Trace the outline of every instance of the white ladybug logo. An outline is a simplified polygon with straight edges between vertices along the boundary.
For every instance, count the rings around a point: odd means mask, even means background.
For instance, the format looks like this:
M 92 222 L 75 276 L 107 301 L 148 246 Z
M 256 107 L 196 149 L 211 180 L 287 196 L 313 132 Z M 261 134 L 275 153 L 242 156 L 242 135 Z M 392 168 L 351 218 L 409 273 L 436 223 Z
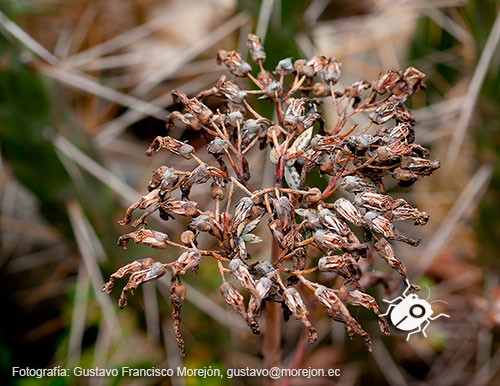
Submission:
M 411 331 L 408 335 L 406 340 L 408 341 L 411 335 L 420 332 L 422 332 L 425 337 L 427 337 L 425 330 L 429 326 L 430 322 L 442 316 L 449 317 L 449 315 L 442 313 L 432 317 L 433 311 L 431 305 L 434 302 L 445 302 L 441 300 L 436 300 L 430 303 L 426 300 L 420 298 L 415 294 L 406 295 L 411 287 L 410 283 L 407 281 L 408 286 L 402 295 L 390 301 L 385 299 L 383 301 L 390 304 L 386 312 L 379 316 L 385 316 L 390 314 L 390 319 L 393 325 L 400 330 L 405 331 Z

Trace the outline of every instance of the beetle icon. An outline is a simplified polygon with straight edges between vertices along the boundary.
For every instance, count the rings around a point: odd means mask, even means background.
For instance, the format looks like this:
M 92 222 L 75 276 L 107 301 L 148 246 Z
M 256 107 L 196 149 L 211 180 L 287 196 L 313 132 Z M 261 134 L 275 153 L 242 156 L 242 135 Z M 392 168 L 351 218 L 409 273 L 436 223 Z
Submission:
M 411 335 L 420 332 L 422 332 L 425 337 L 427 337 L 425 330 L 429 326 L 430 322 L 442 316 L 451 317 L 444 313 L 433 316 L 433 311 L 431 305 L 434 302 L 445 302 L 441 300 L 436 300 L 430 303 L 426 300 L 420 298 L 415 294 L 406 295 L 411 288 L 411 284 L 407 281 L 408 286 L 401 296 L 389 301 L 390 300 L 383 299 L 383 301 L 390 304 L 386 312 L 379 316 L 385 316 L 390 314 L 390 319 L 394 326 L 400 330 L 405 331 L 410 331 L 406 340 L 408 341 Z

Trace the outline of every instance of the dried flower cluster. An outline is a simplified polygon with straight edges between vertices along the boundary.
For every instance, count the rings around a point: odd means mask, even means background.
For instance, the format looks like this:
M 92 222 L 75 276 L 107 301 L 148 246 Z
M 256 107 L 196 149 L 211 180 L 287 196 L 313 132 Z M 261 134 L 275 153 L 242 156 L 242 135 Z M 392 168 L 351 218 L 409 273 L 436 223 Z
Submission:
M 411 67 L 404 72 L 391 69 L 373 82 L 359 81 L 342 89 L 336 85 L 340 77 L 340 64 L 333 58 L 315 56 L 308 60 L 282 59 L 272 73 L 262 68 L 267 56 L 258 36 L 248 35 L 249 54 L 258 67 L 257 77 L 252 76 L 252 68 L 237 51 L 219 51 L 217 58 L 236 77 L 248 78 L 257 86 L 256 90 L 242 90 L 235 81 L 222 76 L 215 86 L 190 99 L 181 91 L 173 91 L 174 100 L 184 109 L 171 113 L 166 120 L 168 130 L 178 123 L 198 132 L 208 141 L 207 151 L 213 159 L 212 163 L 199 159 L 193 146 L 168 136 L 156 138 L 147 151 L 148 157 L 162 148 L 194 162 L 193 170 L 184 171 L 163 165 L 154 172 L 146 195 L 128 209 L 121 225 L 131 224 L 139 229 L 122 236 L 117 243 L 125 248 L 128 241 L 161 249 L 173 246 L 183 251 L 176 260 L 164 264 L 149 258 L 138 260 L 119 269 L 102 289 L 109 294 L 116 279 L 131 275 L 120 296 L 119 307 L 127 306 L 126 293 L 171 271 L 171 298 L 175 332 L 180 351 L 184 354 L 184 345 L 179 328 L 179 314 L 187 291 L 180 278 L 189 271 L 196 271 L 204 257 L 214 258 L 218 265 L 222 283 L 220 291 L 225 301 L 246 321 L 253 332 L 259 334 L 259 316 L 266 302 L 280 302 L 286 320 L 292 315 L 308 329 L 310 343 L 318 338 L 310 319 L 315 304 L 321 306 L 332 319 L 344 323 L 350 336 L 360 335 L 371 350 L 370 337 L 345 305 L 362 306 L 380 315 L 379 308 L 374 298 L 365 292 L 367 286 L 387 282 L 387 275 L 375 272 L 362 272 L 359 261 L 367 256 L 371 241 L 379 255 L 407 281 L 406 267 L 395 255 L 390 242 L 397 241 L 417 246 L 419 241 L 398 233 L 395 226 L 398 221 L 411 220 L 417 225 L 424 225 L 429 217 L 402 199 L 395 199 L 386 193 L 383 178 L 389 176 L 405 187 L 439 168 L 439 162 L 427 159 L 428 151 L 414 142 L 414 117 L 403 102 L 424 87 L 424 74 Z M 251 184 L 252 165 L 247 162 L 246 154 L 254 148 L 268 153 L 275 170 L 275 186 L 257 188 Z M 179 215 L 190 219 L 188 227 L 175 243 L 166 234 L 146 228 L 146 217 L 156 212 L 164 221 Z M 263 241 L 255 232 L 259 224 L 266 223 L 279 254 L 250 264 L 249 244 Z M 211 182 L 210 198 L 215 202 L 211 209 L 201 208 L 198 203 L 189 200 L 191 187 Z M 261 116 L 247 101 L 248 94 L 256 94 L 274 104 L 276 121 Z M 326 128 L 320 107 L 324 102 L 332 103 L 339 116 L 335 127 Z M 317 271 L 334 273 L 343 279 L 333 289 L 305 277 L 319 278 Z M 199 249 L 197 238 L 203 232 L 212 235 L 219 247 L 216 251 Z M 305 184 L 310 173 L 325 175 L 330 181 L 324 190 Z M 349 118 L 356 114 L 367 114 L 371 122 L 366 128 L 348 127 Z M 220 98 L 226 108 L 213 111 L 202 102 L 209 96 Z M 386 320 L 379 316 L 380 330 L 388 335 L 389 331 Z M 134 209 L 141 209 L 145 212 L 132 223 Z M 321 256 L 316 266 L 309 266 L 317 256 Z M 246 303 L 242 290 L 249 295 Z M 335 191 L 342 195 L 333 199 Z M 234 194 L 244 197 L 236 201 Z

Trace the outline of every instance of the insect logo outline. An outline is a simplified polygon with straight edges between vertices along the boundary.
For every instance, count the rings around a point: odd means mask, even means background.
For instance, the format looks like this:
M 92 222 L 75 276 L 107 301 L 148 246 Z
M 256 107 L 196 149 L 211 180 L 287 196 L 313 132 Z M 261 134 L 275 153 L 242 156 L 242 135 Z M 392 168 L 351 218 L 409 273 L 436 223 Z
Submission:
M 407 280 L 407 287 L 403 294 L 392 300 L 382 299 L 385 302 L 389 304 L 389 306 L 386 312 L 379 316 L 385 316 L 390 315 L 389 317 L 393 325 L 398 329 L 402 331 L 409 331 L 406 341 L 408 341 L 411 335 L 419 332 L 423 333 L 424 337 L 427 337 L 425 330 L 429 326 L 431 321 L 438 319 L 440 317 L 451 317 L 447 314 L 443 313 L 433 316 L 434 311 L 432 310 L 431 303 L 436 302 L 442 302 L 448 304 L 444 301 L 440 300 L 436 300 L 432 302 L 428 302 L 427 299 L 423 299 L 414 294 L 407 294 L 411 287 L 411 283 Z

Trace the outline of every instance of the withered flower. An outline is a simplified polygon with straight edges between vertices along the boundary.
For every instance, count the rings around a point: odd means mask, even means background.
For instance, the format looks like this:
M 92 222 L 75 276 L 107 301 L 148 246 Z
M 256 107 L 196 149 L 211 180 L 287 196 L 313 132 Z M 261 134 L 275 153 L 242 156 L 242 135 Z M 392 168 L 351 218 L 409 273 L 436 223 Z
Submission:
M 186 295 L 186 288 L 185 284 L 181 282 L 179 278 L 173 275 L 172 277 L 170 291 L 171 309 L 173 324 L 174 333 L 176 338 L 176 342 L 178 346 L 179 350 L 181 356 L 185 356 L 185 347 L 183 339 L 181 335 L 180 328 L 181 319 L 180 316 L 181 309 Z
M 256 86 L 257 90 L 245 91 L 236 82 L 221 76 L 216 84 L 191 98 L 181 91 L 172 91 L 173 102 L 181 107 L 167 115 L 166 130 L 180 123 L 207 143 L 206 151 L 197 142 L 198 153 L 192 145 L 169 136 L 157 136 L 151 144 L 147 156 L 165 149 L 191 163 L 188 168 L 178 171 L 176 165 L 157 167 L 147 187 L 147 194 L 128 208 L 121 225 L 131 224 L 135 229 L 119 237 L 118 244 L 124 247 L 130 241 L 160 249 L 168 247 L 183 249 L 177 260 L 164 264 L 149 258 L 138 260 L 119 269 L 102 288 L 110 294 L 116 279 L 131 275 L 119 299 L 120 308 L 126 305 L 126 292 L 164 275 L 168 268 L 172 274 L 171 297 L 175 336 L 180 351 L 184 355 L 184 344 L 180 332 L 180 310 L 185 297 L 186 288 L 179 278 L 200 267 L 202 258 L 216 262 L 222 283 L 220 290 L 222 297 L 246 321 L 253 333 L 259 333 L 259 318 L 262 310 L 274 312 L 265 302 L 276 302 L 282 304 L 285 321 L 292 314 L 307 327 L 310 343 L 317 339 L 316 332 L 309 319 L 309 312 L 297 286 L 303 282 L 305 291 L 314 291 L 314 302 L 321 304 L 332 319 L 344 323 L 350 336 L 361 335 L 371 351 L 371 339 L 350 313 L 344 303 L 367 308 L 380 315 L 376 300 L 365 292 L 369 287 L 381 284 L 388 292 L 397 286 L 391 274 L 374 271 L 374 259 L 367 258 L 370 245 L 374 246 L 380 256 L 407 281 L 408 276 L 405 266 L 395 255 L 389 240 L 401 241 L 416 246 L 419 241 L 396 233 L 395 221 L 412 220 L 416 226 L 428 222 L 428 214 L 387 193 L 386 184 L 391 179 L 406 187 L 439 169 L 439 161 L 429 159 L 429 151 L 415 141 L 415 117 L 403 103 L 425 86 L 423 73 L 412 67 L 402 71 L 391 69 L 372 82 L 361 80 L 344 87 L 340 86 L 341 64 L 333 57 L 317 56 L 292 62 L 289 57 L 273 64 L 274 72 L 264 68 L 266 53 L 259 37 L 249 34 L 247 44 L 250 55 L 259 68 L 254 76 L 243 55 L 235 51 L 219 50 L 216 61 L 224 64 L 234 76 L 245 77 Z M 188 217 L 187 227 L 179 230 L 180 244 L 170 240 L 166 234 L 140 226 L 155 211 L 165 221 L 178 216 Z M 271 186 L 258 186 L 255 177 L 260 167 L 253 162 L 260 157 L 271 159 L 274 176 Z M 274 239 L 273 259 L 256 258 L 267 254 L 264 250 L 253 254 L 253 245 L 264 240 L 263 232 Z M 273 105 L 273 117 L 264 117 L 252 103 L 251 93 Z M 306 279 L 311 274 L 322 280 L 327 276 L 322 272 L 332 272 L 338 275 L 334 289 Z M 338 113 L 338 120 L 333 127 L 325 124 L 323 104 L 331 104 Z M 210 187 L 199 192 L 214 201 L 188 199 L 193 186 L 210 182 Z M 234 285 L 225 280 L 227 275 L 234 277 L 248 293 L 248 305 Z M 310 175 L 319 173 L 325 180 L 324 189 L 310 185 Z M 380 329 L 388 333 L 385 319 L 379 318 Z M 139 219 L 131 221 L 134 210 L 143 210 Z M 208 239 L 212 239 L 211 246 L 197 248 Z M 318 266 L 311 266 L 319 252 Z M 268 228 L 257 226 L 267 219 Z M 365 125 L 364 114 L 372 121 Z M 246 263 L 251 256 L 258 261 Z M 363 233 L 363 242 L 355 235 Z M 211 104 L 203 104 L 209 96 Z
M 179 275 L 183 275 L 189 270 L 193 271 L 193 272 L 198 270 L 199 265 L 201 261 L 201 256 L 200 251 L 196 248 L 190 248 L 180 255 L 173 267 L 174 274 Z
M 118 302 L 119 308 L 124 308 L 128 304 L 126 296 L 127 290 L 133 292 L 139 285 L 153 281 L 161 277 L 166 273 L 166 269 L 163 264 L 156 262 L 151 258 L 145 258 L 143 259 L 137 260 L 121 268 L 110 276 L 109 281 L 103 285 L 101 291 L 110 294 L 114 286 L 114 283 L 116 279 L 125 277 L 126 275 L 131 274 L 127 284 L 123 289 Z
M 153 247 L 154 248 L 163 249 L 167 248 L 169 239 L 168 235 L 157 231 L 151 230 L 141 227 L 139 230 L 120 236 L 117 243 L 118 245 L 123 247 L 124 250 L 126 250 L 126 244 L 131 240 L 133 240 L 135 244 L 141 244 Z
M 352 317 L 347 308 L 338 297 L 334 290 L 328 288 L 321 285 L 319 285 L 314 294 L 316 299 L 326 310 L 328 316 L 337 321 L 344 323 L 346 326 L 347 331 L 351 338 L 356 334 L 361 336 L 364 339 L 369 351 L 372 351 L 372 345 L 371 340 L 368 334 L 354 318 Z
M 243 77 L 247 76 L 247 74 L 251 72 L 251 68 L 249 64 L 243 60 L 241 55 L 235 51 L 231 51 L 219 50 L 217 57 L 217 63 L 220 64 L 222 63 L 225 64 L 229 71 L 234 75 L 238 77 Z
M 249 34 L 248 36 L 247 45 L 249 49 L 249 51 L 253 61 L 256 63 L 260 62 L 264 62 L 266 59 L 266 53 L 262 44 L 261 40 L 258 36 L 253 34 Z
M 296 319 L 301 321 L 308 330 L 308 339 L 309 343 L 313 343 L 318 339 L 316 329 L 312 325 L 308 319 L 309 313 L 304 302 L 302 298 L 298 292 L 295 288 L 287 288 L 283 294 L 283 299 L 286 305 L 292 313 Z

